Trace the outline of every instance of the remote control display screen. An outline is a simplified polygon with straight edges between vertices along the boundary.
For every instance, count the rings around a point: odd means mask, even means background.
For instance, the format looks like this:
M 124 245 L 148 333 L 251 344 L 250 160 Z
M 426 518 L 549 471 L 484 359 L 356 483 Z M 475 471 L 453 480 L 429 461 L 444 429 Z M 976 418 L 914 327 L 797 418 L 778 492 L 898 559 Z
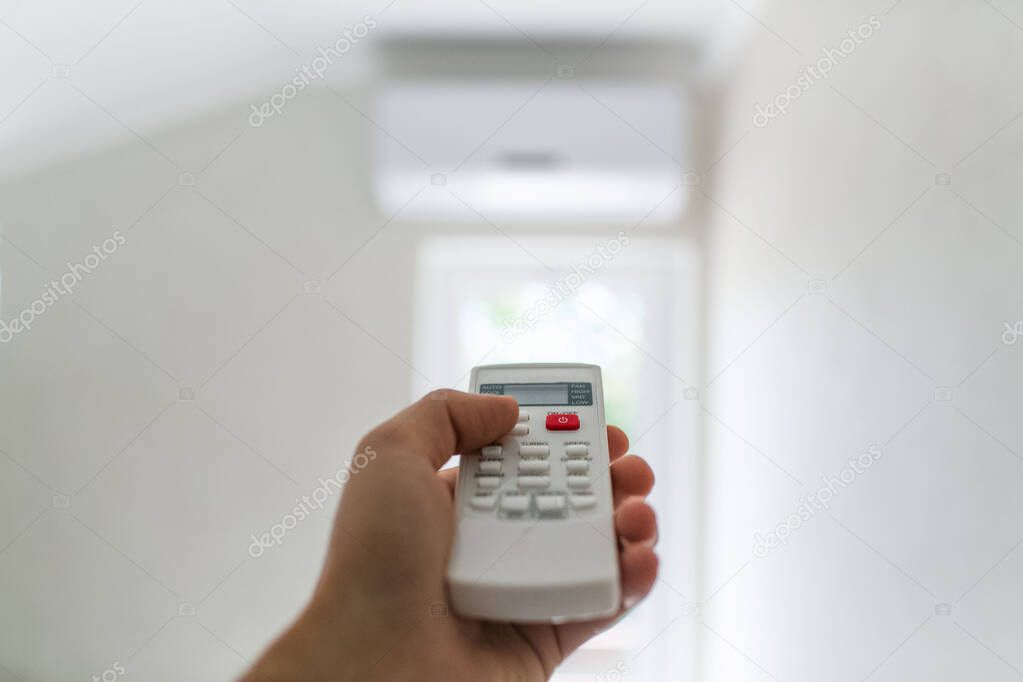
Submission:
M 505 384 L 504 394 L 516 398 L 520 405 L 568 405 L 568 383 L 558 384 Z
M 478 392 L 486 394 L 507 395 L 515 398 L 521 406 L 555 406 L 592 405 L 592 387 L 590 383 L 496 384 L 481 384 Z

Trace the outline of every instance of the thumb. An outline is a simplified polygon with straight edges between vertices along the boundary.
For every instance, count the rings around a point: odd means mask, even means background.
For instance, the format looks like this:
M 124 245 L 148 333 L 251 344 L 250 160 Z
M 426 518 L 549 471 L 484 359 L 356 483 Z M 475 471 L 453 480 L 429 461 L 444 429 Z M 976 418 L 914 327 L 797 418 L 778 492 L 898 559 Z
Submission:
M 448 389 L 440 389 L 429 394 L 371 431 L 360 445 L 372 447 L 382 454 L 407 453 L 427 459 L 437 470 L 455 453 L 466 453 L 496 441 L 510 432 L 518 419 L 518 405 L 516 399 L 510 397 L 467 393 Z

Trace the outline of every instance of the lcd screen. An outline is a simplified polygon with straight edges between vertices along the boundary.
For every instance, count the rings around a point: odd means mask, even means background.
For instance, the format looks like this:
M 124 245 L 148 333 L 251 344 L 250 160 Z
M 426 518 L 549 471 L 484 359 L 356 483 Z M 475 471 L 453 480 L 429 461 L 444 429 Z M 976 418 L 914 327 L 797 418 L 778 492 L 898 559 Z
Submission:
M 567 383 L 558 383 L 554 384 L 504 384 L 504 395 L 515 397 L 520 405 L 569 405 L 569 387 Z

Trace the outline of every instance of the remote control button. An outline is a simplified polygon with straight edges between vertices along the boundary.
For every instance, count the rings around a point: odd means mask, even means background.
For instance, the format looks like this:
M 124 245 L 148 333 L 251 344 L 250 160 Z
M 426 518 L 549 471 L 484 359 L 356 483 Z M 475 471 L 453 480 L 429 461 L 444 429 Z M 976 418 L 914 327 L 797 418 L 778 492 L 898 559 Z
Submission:
M 576 494 L 570 496 L 571 505 L 575 509 L 588 509 L 594 507 L 596 502 L 595 496 L 591 494 Z
M 475 494 L 470 500 L 470 504 L 474 509 L 481 510 L 491 510 L 495 507 L 497 496 L 493 494 Z
M 501 479 L 497 476 L 479 476 L 477 479 L 477 486 L 481 489 L 495 489 L 499 487 Z
M 528 476 L 518 476 L 518 485 L 520 489 L 543 489 L 549 487 L 550 483 L 550 476 L 533 475 Z
M 486 446 L 481 449 L 481 453 L 484 457 L 493 458 L 502 456 L 502 445 L 489 445 L 491 446 Z
M 583 488 L 588 488 L 590 484 L 589 477 L 582 475 L 569 475 L 567 478 L 567 483 L 570 488 L 578 489 Z
M 529 431 L 528 425 L 523 423 L 517 423 L 513 428 L 510 433 L 510 435 L 515 436 L 521 436 L 528 435 Z
M 514 495 L 504 494 L 501 500 L 501 509 L 506 512 L 513 513 L 523 513 L 528 511 L 530 498 L 528 495 Z
M 539 459 L 532 459 L 528 460 L 519 460 L 518 469 L 519 474 L 544 474 L 549 473 L 550 465 L 549 460 Z
M 549 414 L 546 418 L 546 426 L 547 430 L 557 431 L 570 430 L 577 430 L 581 427 L 578 414 L 562 414 Z
M 565 496 L 554 494 L 539 494 L 535 496 L 537 509 L 541 514 L 559 512 L 563 511 L 566 507 L 566 501 Z
M 572 444 L 567 446 L 566 447 L 566 455 L 571 458 L 576 458 L 588 456 L 588 446 L 584 444 Z
M 518 422 L 528 422 L 530 419 L 530 414 L 527 412 L 520 411 L 518 417 Z
M 479 472 L 483 474 L 498 474 L 501 472 L 502 462 L 499 460 L 479 460 Z
M 543 458 L 548 457 L 550 453 L 550 449 L 549 445 L 522 445 L 519 449 L 519 456 L 526 458 Z
M 566 469 L 569 474 L 585 474 L 589 472 L 589 462 L 585 460 L 570 460 L 566 462 Z

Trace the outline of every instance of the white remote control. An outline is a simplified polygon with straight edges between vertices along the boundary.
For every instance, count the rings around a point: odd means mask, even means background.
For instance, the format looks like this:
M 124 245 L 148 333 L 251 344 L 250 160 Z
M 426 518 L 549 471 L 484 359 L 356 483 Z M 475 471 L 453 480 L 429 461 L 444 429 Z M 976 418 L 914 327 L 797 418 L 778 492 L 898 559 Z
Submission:
M 596 618 L 614 613 L 619 608 L 620 592 L 617 543 L 613 523 L 613 502 L 609 471 L 609 457 L 600 367 L 586 364 L 516 364 L 483 366 L 472 369 L 469 392 L 513 396 L 519 403 L 518 423 L 506 437 L 476 453 L 462 453 L 456 493 L 456 531 L 447 577 L 452 608 L 463 616 L 510 622 L 561 622 Z

